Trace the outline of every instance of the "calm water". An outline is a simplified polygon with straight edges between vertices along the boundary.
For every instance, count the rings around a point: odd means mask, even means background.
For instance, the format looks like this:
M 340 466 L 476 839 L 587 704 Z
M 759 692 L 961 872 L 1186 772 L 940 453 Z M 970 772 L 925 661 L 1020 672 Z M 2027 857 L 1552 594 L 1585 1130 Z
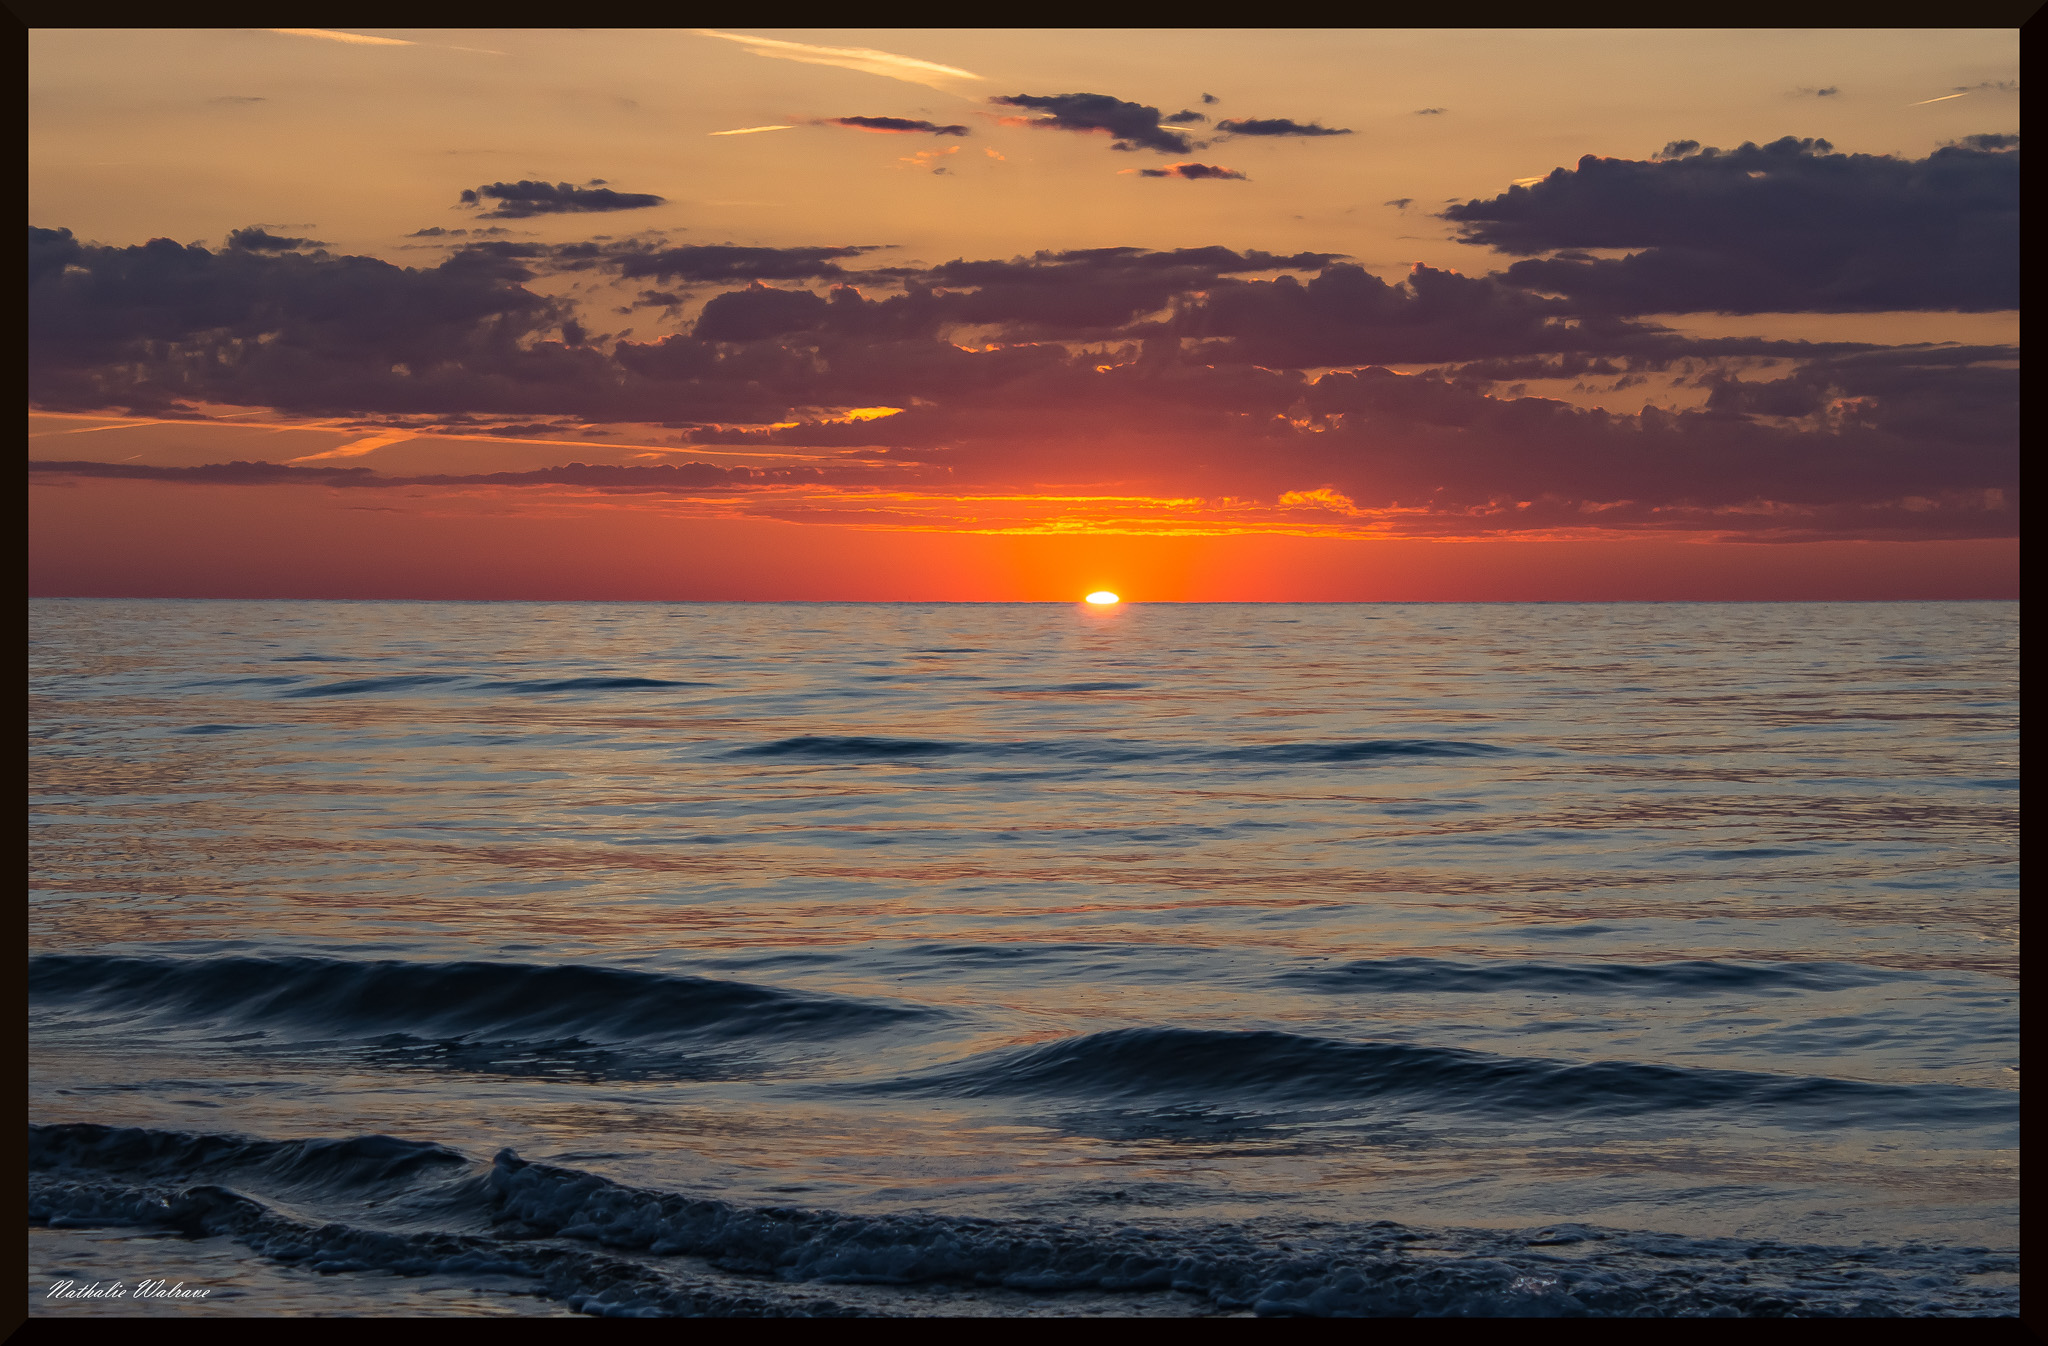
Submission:
M 161 1313 L 2008 1313 L 2017 1312 L 2016 604 L 1134 605 L 1103 613 L 1059 605 L 258 603 L 41 600 L 33 604 L 32 1280 L 36 1313 L 95 1311 L 39 1298 L 52 1280 L 167 1278 L 217 1290 Z

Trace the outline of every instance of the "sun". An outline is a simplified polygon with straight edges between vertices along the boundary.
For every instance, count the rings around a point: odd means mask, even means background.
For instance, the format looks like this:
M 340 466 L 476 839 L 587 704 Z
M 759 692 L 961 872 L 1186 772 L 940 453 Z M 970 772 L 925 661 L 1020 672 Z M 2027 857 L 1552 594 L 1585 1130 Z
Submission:
M 1088 594 L 1085 601 L 1092 605 L 1106 606 L 1118 604 L 1120 600 L 1119 595 L 1111 591 L 1103 590 Z

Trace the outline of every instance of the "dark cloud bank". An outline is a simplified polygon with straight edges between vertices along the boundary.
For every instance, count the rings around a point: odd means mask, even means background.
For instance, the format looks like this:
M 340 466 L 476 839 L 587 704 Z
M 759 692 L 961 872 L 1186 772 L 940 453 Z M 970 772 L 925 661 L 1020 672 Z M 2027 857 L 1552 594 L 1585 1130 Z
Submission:
M 474 206 L 495 202 L 495 208 L 482 212 L 480 218 L 528 218 L 545 214 L 613 212 L 657 206 L 665 203 L 665 198 L 652 194 L 616 192 L 598 180 L 581 187 L 566 183 L 555 184 L 524 180 L 514 183 L 498 182 L 463 191 L 459 199 L 461 204 Z
M 227 248 L 251 252 L 285 252 L 309 247 L 316 248 L 324 246 L 323 241 L 306 238 L 273 235 L 259 225 L 231 231 L 226 240 Z
M 1247 180 L 1247 174 L 1224 167 L 1194 162 L 1185 162 L 1172 165 L 1165 169 L 1139 169 L 1140 176 L 1156 178 L 1177 178 L 1185 180 Z
M 1216 129 L 1220 132 L 1242 136 L 1267 137 L 1323 137 L 1353 134 L 1349 128 L 1328 128 L 1313 122 L 1302 124 L 1286 118 L 1223 120 L 1216 123 Z
M 173 415 L 187 402 L 219 402 L 429 427 L 507 418 L 666 423 L 697 444 L 781 444 L 844 457 L 845 469 L 781 476 L 694 464 L 399 479 L 356 468 L 44 466 L 47 471 L 177 481 L 576 485 L 619 491 L 753 489 L 780 481 L 945 481 L 956 487 L 1080 483 L 1261 499 L 1328 486 L 1365 509 L 1410 508 L 1414 532 L 1549 528 L 1711 529 L 1760 538 L 2005 536 L 2016 527 L 2016 349 L 1684 338 L 1640 318 L 1653 312 L 2016 308 L 2017 150 L 1992 137 L 1911 160 L 1836 153 L 1818 141 L 1712 151 L 1681 144 L 1648 161 L 1586 160 L 1537 184 L 1445 211 L 1473 244 L 1520 259 L 1489 276 L 1420 267 L 1391 283 L 1334 254 L 1106 248 L 916 266 L 881 266 L 870 245 L 666 247 L 643 242 L 467 243 L 430 268 L 305 250 L 312 242 L 244 231 L 219 251 L 165 240 L 115 248 L 30 229 L 29 392 L 47 409 L 132 408 Z M 600 339 L 530 281 L 558 269 L 698 287 L 691 329 L 655 340 Z M 1707 391 L 1698 411 L 1609 413 L 1516 393 L 1513 384 L 1546 377 L 1657 390 L 1682 380 Z M 849 424 L 804 409 L 881 405 L 904 412 Z
M 2017 307 L 2019 247 L 2019 162 L 2006 137 L 1992 136 L 1937 150 L 1925 160 L 1833 152 L 1827 141 L 1786 139 L 1724 151 L 1679 141 L 1648 162 L 1583 157 L 1574 172 L 1559 168 L 1539 183 L 1444 210 L 1466 241 L 1528 258 L 1507 268 L 1508 282 L 1566 296 L 1583 309 L 1613 313 L 1826 311 L 1843 312 L 1912 309 L 1997 310 Z M 1594 259 L 1577 249 L 1640 249 L 1622 259 Z
M 1026 124 L 1049 129 L 1106 133 L 1112 137 L 1111 149 L 1127 151 L 1146 149 L 1180 155 L 1202 147 L 1186 133 L 1172 128 L 1208 122 L 1207 115 L 1189 108 L 1165 115 L 1157 108 L 1096 93 L 1071 93 L 1056 95 L 1013 95 L 992 97 L 990 103 L 1034 110 L 1044 115 L 1028 119 Z M 1225 136 L 1318 138 L 1353 134 L 1348 128 L 1333 128 L 1281 118 L 1226 119 L 1215 124 L 1214 131 Z M 1229 173 L 1162 173 L 1146 169 L 1146 176 L 1243 176 Z M 1204 93 L 1202 101 L 1207 105 L 1218 100 Z
M 883 116 L 844 116 L 827 119 L 822 123 L 873 132 L 903 134 L 926 134 L 964 137 L 971 133 L 966 125 L 941 125 L 929 121 Z
M 1165 153 L 1187 153 L 1195 147 L 1188 135 L 1165 128 L 1160 109 L 1095 93 L 1072 93 L 1059 95 L 1016 95 L 992 97 L 990 103 L 1036 110 L 1044 115 L 1029 120 L 1030 125 L 1051 129 L 1108 133 L 1112 138 L 1112 149 L 1121 150 L 1149 149 Z M 1180 113 L 1174 119 L 1190 118 L 1190 113 Z M 1193 114 L 1191 119 L 1198 120 L 1202 114 Z

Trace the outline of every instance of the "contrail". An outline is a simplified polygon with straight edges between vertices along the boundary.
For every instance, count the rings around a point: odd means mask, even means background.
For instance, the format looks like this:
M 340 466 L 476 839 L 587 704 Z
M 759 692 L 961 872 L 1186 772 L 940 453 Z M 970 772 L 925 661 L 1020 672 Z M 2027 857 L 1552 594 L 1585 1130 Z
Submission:
M 1951 99 L 1967 96 L 1970 91 L 1951 94 L 1909 104 L 1905 106 L 1919 106 L 1941 101 L 1947 101 Z
M 409 41 L 314 28 L 271 28 L 264 31 L 286 35 L 311 37 L 346 43 L 368 45 L 392 45 L 409 46 L 418 44 Z
M 260 30 L 283 35 L 301 36 L 359 45 L 384 45 L 407 46 L 424 45 L 480 54 L 506 55 L 500 51 L 436 43 L 418 43 L 406 40 L 378 37 L 341 31 L 309 28 L 273 28 Z
M 791 125 L 767 125 L 706 133 L 713 136 L 726 136 L 748 134 L 786 129 L 796 129 Z
M 961 80 L 981 81 L 983 77 L 961 69 L 875 49 L 832 47 L 702 29 L 696 29 L 695 34 L 740 43 L 748 52 L 761 56 L 856 70 L 915 83 L 952 93 L 951 83 Z

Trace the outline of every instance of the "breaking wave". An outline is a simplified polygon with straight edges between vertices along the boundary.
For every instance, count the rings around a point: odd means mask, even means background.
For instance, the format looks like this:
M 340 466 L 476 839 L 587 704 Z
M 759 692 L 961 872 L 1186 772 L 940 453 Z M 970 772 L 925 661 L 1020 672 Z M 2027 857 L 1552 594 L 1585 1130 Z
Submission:
M 584 1170 L 525 1160 L 504 1149 L 486 1167 L 440 1145 L 385 1136 L 295 1142 L 75 1124 L 30 1126 L 30 1223 L 56 1227 L 127 1226 L 175 1230 L 189 1237 L 227 1236 L 272 1260 L 335 1275 L 367 1272 L 512 1276 L 586 1314 L 616 1316 L 854 1316 L 918 1311 L 889 1297 L 887 1288 L 944 1285 L 1046 1294 L 1087 1290 L 1134 1297 L 1175 1293 L 1263 1316 L 2011 1316 L 2019 1311 L 2016 1285 L 1984 1283 L 2017 1272 L 2016 1254 L 1970 1246 L 1833 1247 L 1762 1239 L 1694 1238 L 1558 1224 L 1530 1230 L 1424 1230 L 1384 1221 L 1274 1229 L 1261 1222 L 992 1219 L 920 1213 L 869 1214 L 742 1203 L 628 1185 Z

